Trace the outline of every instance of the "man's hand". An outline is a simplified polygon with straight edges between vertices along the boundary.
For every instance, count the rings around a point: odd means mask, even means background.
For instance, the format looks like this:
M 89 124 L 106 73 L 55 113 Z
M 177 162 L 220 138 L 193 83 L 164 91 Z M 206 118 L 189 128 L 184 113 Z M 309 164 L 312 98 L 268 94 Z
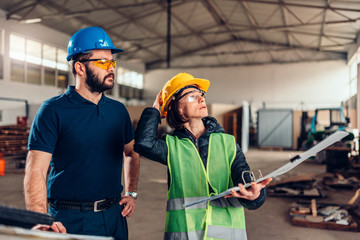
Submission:
M 258 183 L 254 182 L 251 183 L 251 187 L 247 188 L 245 188 L 243 184 L 239 184 L 238 187 L 239 187 L 239 191 L 231 190 L 231 194 L 225 196 L 225 198 L 234 197 L 241 198 L 249 200 L 253 200 L 257 199 L 260 195 L 260 192 L 262 188 L 266 187 L 272 180 L 272 178 L 268 178 Z
M 51 226 L 47 225 L 44 225 L 40 224 L 36 225 L 31 229 L 34 230 L 47 231 L 51 231 L 59 233 L 66 233 L 66 229 L 61 222 L 54 222 Z
M 136 206 L 136 201 L 133 197 L 129 196 L 123 196 L 120 201 L 119 204 L 122 205 L 124 204 L 124 208 L 122 212 L 122 216 L 125 217 L 129 217 L 134 213 Z

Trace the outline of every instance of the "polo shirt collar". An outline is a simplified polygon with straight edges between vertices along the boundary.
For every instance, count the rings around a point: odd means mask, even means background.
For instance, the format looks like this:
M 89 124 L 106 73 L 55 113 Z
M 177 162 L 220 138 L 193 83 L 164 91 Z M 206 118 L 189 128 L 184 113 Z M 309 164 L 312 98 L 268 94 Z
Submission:
M 65 93 L 74 104 L 80 104 L 86 102 L 88 102 L 93 104 L 95 104 L 90 101 L 84 98 L 75 90 L 75 86 L 68 86 L 68 88 L 66 92 Z M 102 96 L 98 104 L 99 105 L 104 104 L 104 103 L 109 101 L 109 99 L 104 95 L 106 94 L 102 93 Z

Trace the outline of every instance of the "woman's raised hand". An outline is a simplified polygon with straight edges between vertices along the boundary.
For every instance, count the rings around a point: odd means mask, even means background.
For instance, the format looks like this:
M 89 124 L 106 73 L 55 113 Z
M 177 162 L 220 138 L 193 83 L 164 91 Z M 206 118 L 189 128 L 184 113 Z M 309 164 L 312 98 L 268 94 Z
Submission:
M 153 104 L 153 107 L 157 109 L 160 113 L 161 115 L 161 107 L 163 103 L 161 99 L 162 93 L 162 91 L 160 91 L 157 95 L 155 100 Z

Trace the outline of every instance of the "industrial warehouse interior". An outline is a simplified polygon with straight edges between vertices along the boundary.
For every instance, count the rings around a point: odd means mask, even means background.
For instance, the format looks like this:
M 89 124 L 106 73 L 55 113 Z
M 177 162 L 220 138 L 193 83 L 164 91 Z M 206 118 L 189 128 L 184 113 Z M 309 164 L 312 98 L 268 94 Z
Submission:
M 59 233 L 53 229 L 59 217 L 35 210 L 25 199 L 28 193 L 26 177 L 38 155 L 30 155 L 44 150 L 35 146 L 35 141 L 53 141 L 40 136 L 49 133 L 52 121 L 44 119 L 49 99 L 57 100 L 67 95 L 71 101 L 81 98 L 90 106 L 95 104 L 99 118 L 110 119 L 115 125 L 102 124 L 95 136 L 90 121 L 78 110 L 76 118 L 69 117 L 75 110 L 59 104 L 55 122 L 72 122 L 72 128 L 64 129 L 59 125 L 52 133 L 57 136 L 53 150 L 45 150 L 47 158 L 37 166 L 44 166 L 48 158 L 49 166 L 43 179 L 52 189 L 42 189 L 46 205 L 50 210 L 55 187 L 62 190 L 64 203 L 80 203 L 81 214 L 86 213 L 84 202 L 93 202 L 91 214 L 104 217 L 114 203 L 102 210 L 97 209 L 104 197 L 87 199 L 81 196 L 93 196 L 93 192 L 115 188 L 116 179 L 111 179 L 114 174 L 100 174 L 104 169 L 113 170 L 105 159 L 113 154 L 107 154 L 105 145 L 108 140 L 100 129 L 108 129 L 115 136 L 109 145 L 117 146 L 119 171 L 124 189 L 118 199 L 130 199 L 125 208 L 135 202 L 136 207 L 127 219 L 128 237 L 122 239 L 138 240 L 177 239 L 222 239 L 313 240 L 360 239 L 360 143 L 359 139 L 360 111 L 358 92 L 360 84 L 360 0 L 124 0 L 120 1 L 98 0 L 1 0 L 0 5 L 0 239 L 121 239 L 110 234 L 71 232 L 72 226 L 64 223 L 69 233 Z M 225 156 L 232 164 L 243 156 L 234 150 L 239 145 L 250 168 L 239 175 L 229 164 L 224 171 L 210 172 L 211 166 L 204 164 L 201 141 L 205 135 L 215 136 L 219 133 L 207 133 L 209 126 L 204 126 L 203 135 L 194 135 L 185 122 L 183 130 L 194 139 L 192 155 L 181 159 L 185 167 L 182 183 L 184 188 L 193 189 L 198 182 L 205 184 L 206 197 L 185 192 L 179 198 L 171 186 L 177 181 L 173 167 L 170 137 L 177 134 L 167 118 L 163 118 L 153 136 L 165 147 L 166 153 L 160 151 L 157 156 L 166 157 L 165 164 L 152 155 L 159 146 L 155 144 L 144 150 L 140 133 L 148 134 L 154 130 L 144 125 L 145 117 L 158 108 L 163 117 L 173 111 L 170 103 L 183 101 L 187 104 L 205 104 L 205 91 L 207 104 L 199 112 L 206 110 L 226 132 L 220 136 L 234 136 L 234 142 L 216 146 L 207 138 L 205 163 L 222 161 L 211 156 Z M 195 226 L 194 213 L 203 205 L 183 206 L 190 199 L 209 197 L 220 193 L 210 179 L 216 175 L 232 188 L 235 175 L 245 183 L 260 181 L 271 174 L 272 180 L 266 187 L 266 200 L 253 210 L 246 202 L 259 202 L 264 195 L 264 191 L 255 199 L 240 201 L 245 207 L 234 207 L 227 198 L 205 202 L 202 224 Z M 79 92 L 83 83 L 89 88 L 89 66 L 99 72 L 112 71 L 112 88 L 90 92 L 100 93 L 96 103 Z M 101 44 L 89 49 L 76 48 L 68 43 L 88 45 L 96 35 L 87 36 L 81 43 L 74 41 L 84 29 L 96 29 L 102 29 Z M 222 233 L 216 237 L 187 235 L 175 238 L 174 233 L 210 234 L 210 230 L 216 221 L 223 222 L 217 225 L 234 230 L 230 236 Z M 140 165 L 137 187 L 125 185 L 133 180 L 129 166 L 135 158 L 133 149 L 140 152 Z M 105 102 L 125 106 L 129 118 L 117 118 L 115 107 L 108 113 L 102 111 Z M 107 57 L 73 60 L 94 50 L 111 52 L 116 63 Z M 192 76 L 191 84 L 179 85 L 172 93 L 165 91 L 167 82 L 173 82 L 169 86 L 175 88 L 175 76 Z M 196 155 L 200 159 L 201 173 L 189 167 L 191 157 Z M 181 212 L 187 220 L 186 224 L 172 223 L 172 214 Z M 183 200 L 179 209 L 171 209 L 171 200 Z M 237 215 L 243 208 L 245 216 L 240 224 L 236 225 Z M 87 176 L 88 185 L 76 190 L 82 183 L 82 176 Z M 60 156 L 67 162 L 76 162 L 67 166 L 59 164 Z M 75 171 L 65 180 L 61 180 L 62 174 L 71 171 Z M 214 213 L 219 209 L 231 212 L 220 216 Z M 216 201 L 226 201 L 226 207 L 214 205 Z M 82 67 L 86 68 L 86 79 L 79 74 Z M 190 187 L 187 178 L 198 180 Z M 245 237 L 233 233 L 245 230 Z M 32 174 L 41 178 L 42 170 Z M 201 87 L 207 80 L 211 83 L 205 88 Z M 114 184 L 103 184 L 110 178 Z M 78 163 L 87 156 L 86 164 Z M 76 139 L 66 138 L 70 132 Z M 278 168 L 288 168 L 279 174 Z M 127 126 L 122 120 L 130 119 Z M 135 148 L 131 145 L 135 137 Z M 91 135 L 96 141 L 88 140 Z

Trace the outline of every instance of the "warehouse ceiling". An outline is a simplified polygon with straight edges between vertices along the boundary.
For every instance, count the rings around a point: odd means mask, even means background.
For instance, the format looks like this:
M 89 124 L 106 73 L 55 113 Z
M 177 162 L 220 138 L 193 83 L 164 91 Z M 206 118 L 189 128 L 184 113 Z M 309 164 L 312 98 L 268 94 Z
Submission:
M 99 26 L 105 29 L 111 37 L 115 45 L 126 50 L 119 58 L 126 60 L 139 61 L 146 63 L 147 69 L 170 68 L 180 68 L 251 65 L 274 63 L 281 63 L 346 59 L 349 49 L 356 44 L 357 35 L 360 30 L 360 0 L 170 0 L 123 0 L 119 1 L 103 0 L 0 0 L 0 8 L 7 11 L 7 20 L 18 21 L 25 24 L 36 21 L 49 27 L 71 35 L 81 28 L 89 26 Z

